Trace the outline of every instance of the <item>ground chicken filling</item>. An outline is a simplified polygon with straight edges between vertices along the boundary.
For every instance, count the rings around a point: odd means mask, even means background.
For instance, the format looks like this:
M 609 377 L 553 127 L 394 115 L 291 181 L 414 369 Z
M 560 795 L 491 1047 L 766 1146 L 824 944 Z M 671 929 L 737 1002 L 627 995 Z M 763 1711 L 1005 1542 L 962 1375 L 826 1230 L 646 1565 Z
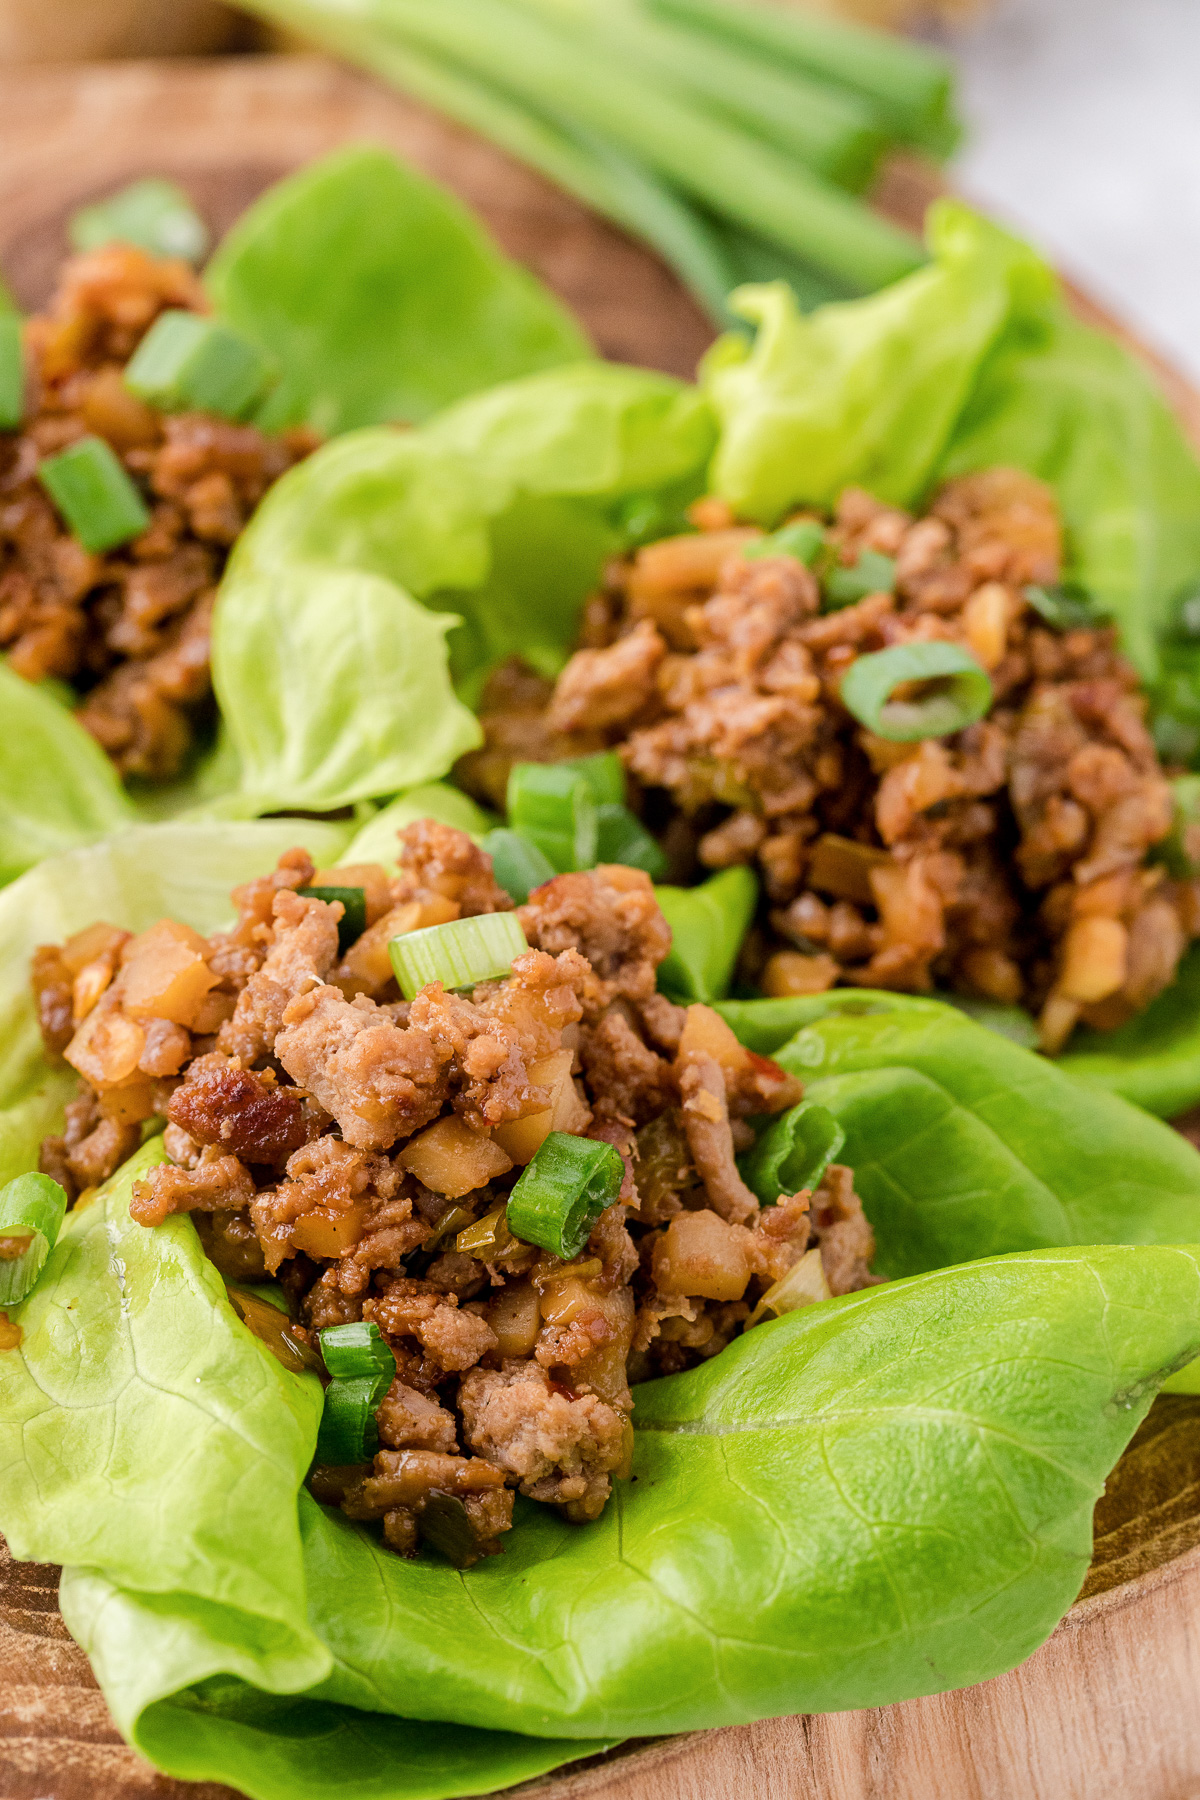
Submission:
M 462 784 L 497 805 L 513 760 L 550 760 L 616 746 L 681 881 L 740 862 L 758 865 L 768 909 L 743 958 L 742 979 L 772 996 L 821 992 L 839 982 L 917 992 L 938 986 L 1034 1012 L 1045 1050 L 1060 1050 L 1078 1022 L 1108 1030 L 1131 1018 L 1170 983 L 1187 940 L 1200 933 L 1200 892 L 1147 857 L 1172 827 L 1171 793 L 1149 732 L 1137 676 L 1106 626 L 1052 629 L 1026 593 L 1060 580 L 1061 528 L 1051 491 L 1023 472 L 998 468 L 949 482 L 920 519 L 851 488 L 827 524 L 825 555 L 840 569 L 856 567 L 864 551 L 894 561 L 893 585 L 832 611 L 816 575 L 792 555 L 745 556 L 760 531 L 738 527 L 722 503 L 704 500 L 691 513 L 698 532 L 652 544 L 610 568 L 605 587 L 585 608 L 583 644 L 552 688 L 513 664 L 496 673 L 483 704 L 486 745 L 459 765 Z M 995 698 L 987 718 L 953 735 L 900 744 L 869 732 L 840 703 L 840 682 L 858 655 L 934 638 L 965 646 L 989 674 Z
M 323 1326 L 374 1320 L 396 1359 L 397 1375 L 376 1415 L 382 1447 L 370 1465 L 312 1470 L 313 1493 L 360 1521 L 380 1521 L 388 1545 L 410 1554 L 425 1537 L 444 1548 L 447 1508 L 454 1514 L 460 1563 L 497 1549 L 518 1492 L 584 1522 L 598 1516 L 632 1452 L 630 1383 L 716 1355 L 803 1257 L 815 1262 L 813 1298 L 868 1286 L 874 1242 L 847 1168 L 831 1165 L 819 1186 L 760 1207 L 735 1159 L 755 1141 L 749 1122 L 795 1105 L 802 1087 L 776 1064 L 744 1049 L 713 1009 L 675 1006 L 655 990 L 671 937 L 646 875 L 620 865 L 559 876 L 535 891 L 517 914 L 529 944 L 506 977 L 458 994 L 431 983 L 406 1003 L 393 979 L 387 943 L 410 930 L 512 908 L 485 854 L 465 835 L 425 819 L 402 832 L 399 875 L 370 864 L 317 873 L 303 850 L 285 854 L 275 872 L 235 890 L 236 925 L 207 939 L 169 919 L 136 936 L 102 923 L 35 954 L 34 986 L 45 1043 L 82 1076 L 63 1135 L 45 1140 L 40 1163 L 79 1204 L 140 1145 L 146 1120 L 165 1115 L 167 1161 L 135 1185 L 131 1213 L 145 1227 L 188 1211 L 214 1264 L 232 1284 L 277 1277 L 291 1301 L 290 1349 L 312 1355 Z M 582 1252 L 569 1263 L 510 1234 L 503 1213 L 508 1191 L 552 1129 L 613 1144 L 626 1166 L 619 1199 L 601 1214 Z M 311 884 L 363 888 L 367 929 L 339 950 L 340 906 L 298 892 Z
M 124 774 L 161 780 L 180 771 L 209 697 L 209 623 L 215 591 L 230 548 L 268 487 L 318 441 L 305 429 L 275 437 L 206 413 L 162 415 L 124 387 L 121 370 L 158 314 L 169 307 L 205 312 L 209 305 L 196 274 L 184 262 L 152 258 L 132 246 L 114 245 L 70 259 L 50 307 L 27 324 L 27 417 L 19 432 L 0 432 L 0 648 L 15 671 L 31 681 L 58 677 L 85 691 L 78 717 Z M 151 510 L 151 524 L 138 538 L 107 555 L 90 554 L 68 533 L 35 474 L 40 461 L 90 433 L 108 441 L 136 482 Z

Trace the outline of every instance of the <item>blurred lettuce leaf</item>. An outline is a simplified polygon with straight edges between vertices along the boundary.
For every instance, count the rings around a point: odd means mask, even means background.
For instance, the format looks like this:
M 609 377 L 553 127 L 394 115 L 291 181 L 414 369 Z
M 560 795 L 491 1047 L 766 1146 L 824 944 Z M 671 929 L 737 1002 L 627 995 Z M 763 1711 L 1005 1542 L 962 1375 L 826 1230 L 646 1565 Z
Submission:
M 271 357 L 281 375 L 257 419 L 268 431 L 305 422 L 328 436 L 371 423 L 422 421 L 450 402 L 484 387 L 589 355 L 588 338 L 562 304 L 528 272 L 499 252 L 472 212 L 444 189 L 378 146 L 356 145 L 333 153 L 270 188 L 229 231 L 209 264 L 204 277 L 216 310 Z
M 0 714 L 4 728 L 0 735 L 0 886 L 44 858 L 122 828 L 136 816 L 112 763 L 50 687 L 25 681 L 0 660 Z
M 711 472 L 711 487 L 742 516 L 771 525 L 789 508 L 803 504 L 830 507 L 847 485 L 860 485 L 889 502 L 907 506 L 919 498 L 942 461 L 980 366 L 1015 309 L 1022 312 L 1052 294 L 1053 279 L 1031 250 L 957 201 L 939 200 L 930 210 L 927 228 L 932 263 L 866 299 L 830 303 L 803 315 L 785 282 L 738 289 L 730 307 L 758 328 L 752 341 L 734 331 L 719 339 L 702 363 L 701 384 L 719 419 L 721 434 Z

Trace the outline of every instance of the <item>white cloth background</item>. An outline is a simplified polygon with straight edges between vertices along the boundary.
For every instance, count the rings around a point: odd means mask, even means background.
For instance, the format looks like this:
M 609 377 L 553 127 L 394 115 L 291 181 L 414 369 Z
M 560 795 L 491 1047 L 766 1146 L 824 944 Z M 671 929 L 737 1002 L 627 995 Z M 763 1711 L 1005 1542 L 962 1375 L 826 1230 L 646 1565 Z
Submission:
M 953 171 L 959 188 L 1032 238 L 1065 270 L 1194 378 L 1200 379 L 1200 0 L 1002 0 L 984 20 L 946 35 L 946 42 L 960 65 L 962 101 L 971 136 Z

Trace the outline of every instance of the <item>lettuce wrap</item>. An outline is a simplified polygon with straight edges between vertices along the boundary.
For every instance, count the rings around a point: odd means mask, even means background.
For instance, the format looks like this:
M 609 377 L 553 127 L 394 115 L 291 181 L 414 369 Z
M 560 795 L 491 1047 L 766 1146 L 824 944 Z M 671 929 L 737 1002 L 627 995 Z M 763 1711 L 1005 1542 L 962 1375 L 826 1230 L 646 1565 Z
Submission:
M 302 1490 L 320 1419 L 316 1378 L 284 1369 L 240 1320 L 186 1216 L 149 1231 L 129 1219 L 131 1183 L 163 1155 L 155 1137 L 70 1219 L 35 1290 L 11 1315 L 22 1343 L 0 1356 L 0 1523 L 16 1555 L 64 1562 L 61 1603 L 125 1735 L 169 1774 L 233 1783 L 257 1800 L 358 1790 L 385 1800 L 434 1800 L 495 1790 L 624 1738 L 804 1711 L 882 1704 L 987 1678 L 1029 1655 L 1072 1601 L 1089 1563 L 1091 1505 L 1159 1385 L 1200 1352 L 1200 1249 L 1169 1246 L 1200 1242 L 1200 1155 L 1146 1113 L 1073 1085 L 1059 1071 L 939 1003 L 854 994 L 801 1020 L 790 1001 L 725 1008 L 748 1044 L 770 1048 L 839 1119 L 892 1282 L 767 1323 L 700 1368 L 638 1389 L 634 1470 L 598 1524 L 581 1528 L 526 1504 L 508 1550 L 465 1575 L 431 1559 L 407 1563 Z M 39 1130 L 52 1128 L 63 1085 L 40 1053 L 24 977 L 31 944 L 100 916 L 137 928 L 166 911 L 203 930 L 225 917 L 221 888 L 258 872 L 299 836 L 323 862 L 356 858 L 402 815 L 403 801 L 359 833 L 314 822 L 181 822 L 142 827 L 43 863 L 0 896 L 5 1055 L 0 1100 L 26 1133 L 6 1171 L 29 1165 L 29 1094 L 40 1096 Z

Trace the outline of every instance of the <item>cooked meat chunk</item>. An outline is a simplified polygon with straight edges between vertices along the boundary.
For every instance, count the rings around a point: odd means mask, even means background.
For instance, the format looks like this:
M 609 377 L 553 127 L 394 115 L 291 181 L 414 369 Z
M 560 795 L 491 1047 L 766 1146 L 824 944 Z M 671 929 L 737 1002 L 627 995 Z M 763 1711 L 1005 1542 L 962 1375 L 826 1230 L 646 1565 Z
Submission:
M 166 1112 L 171 1123 L 186 1131 L 197 1144 L 218 1146 L 252 1164 L 281 1164 L 308 1139 L 308 1123 L 301 1092 L 234 1064 L 217 1052 L 194 1059 L 184 1080 L 173 1092 Z
M 649 877 L 638 870 L 619 865 L 604 865 L 585 873 L 559 875 L 536 890 L 517 914 L 530 944 L 552 953 L 574 948 L 584 956 L 603 986 L 597 1005 L 619 996 L 632 1001 L 649 1000 L 654 993 L 656 968 L 670 949 L 671 933 L 656 902 Z
M 17 432 L 0 432 L 0 647 L 17 673 L 35 681 L 57 676 L 85 690 L 78 716 L 123 773 L 160 780 L 178 773 L 209 706 L 209 622 L 215 593 L 230 547 L 263 495 L 278 477 L 316 446 L 306 429 L 271 436 L 203 414 L 162 415 L 127 391 L 122 368 L 162 309 L 208 310 L 200 281 L 183 262 L 153 258 L 129 245 L 112 245 L 69 259 L 47 312 L 30 320 L 25 330 L 36 406 Z M 88 434 L 106 439 L 150 504 L 151 524 L 135 541 L 105 555 L 88 554 L 65 530 L 36 476 L 38 462 Z

